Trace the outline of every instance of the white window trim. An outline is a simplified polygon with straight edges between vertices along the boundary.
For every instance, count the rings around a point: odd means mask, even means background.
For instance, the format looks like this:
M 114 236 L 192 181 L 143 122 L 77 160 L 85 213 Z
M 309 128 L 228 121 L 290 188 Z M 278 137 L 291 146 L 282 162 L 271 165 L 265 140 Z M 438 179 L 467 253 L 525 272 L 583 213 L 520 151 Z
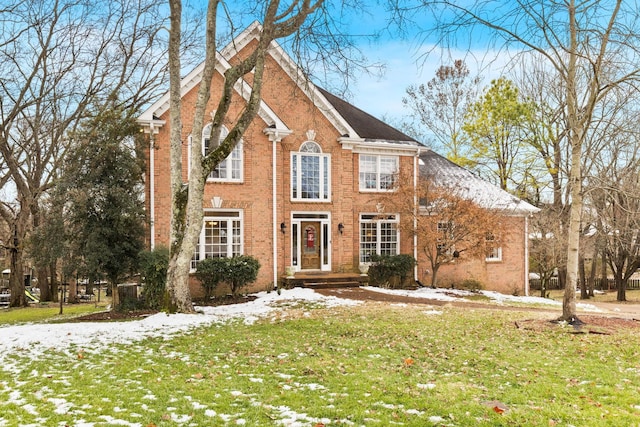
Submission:
M 331 159 L 331 155 L 323 152 L 317 153 L 297 151 L 290 153 L 290 175 L 291 179 L 290 184 L 290 200 L 297 202 L 320 203 L 330 203 L 332 194 L 331 190 L 332 186 Z M 320 160 L 320 197 L 316 199 L 304 198 L 301 197 L 302 191 L 302 177 L 301 172 L 302 156 L 309 156 L 318 157 Z M 298 196 L 294 198 L 294 187 L 292 183 L 294 175 L 293 174 L 294 158 L 295 160 L 297 174 L 296 179 L 296 187 L 298 191 Z M 327 159 L 326 165 L 327 179 L 326 189 L 324 187 L 324 179 L 325 165 L 323 159 Z M 301 146 L 310 142 L 320 146 L 313 141 L 305 141 Z
M 240 222 L 240 234 L 239 255 L 244 254 L 244 238 L 245 234 L 244 225 L 244 215 L 243 210 L 223 209 L 216 209 L 212 210 L 207 210 L 204 215 L 197 245 L 197 250 L 200 256 L 199 260 L 203 260 L 205 255 L 204 250 L 205 244 L 205 223 L 208 221 L 225 220 L 232 221 L 236 220 Z M 230 250 L 232 256 L 233 241 L 231 235 L 231 240 L 228 241 L 227 247 L 228 257 Z M 190 264 L 190 271 L 192 274 L 195 270 Z M 224 215 L 227 213 L 233 213 L 238 215 Z M 193 259 L 189 262 L 193 264 Z
M 393 173 L 396 177 L 395 181 L 397 182 L 397 176 L 399 172 L 400 162 L 399 156 L 393 155 L 388 155 L 365 153 L 360 153 L 358 159 L 358 174 L 359 192 L 392 192 L 397 191 L 397 184 L 392 188 L 381 188 L 381 182 L 380 178 L 381 164 L 382 159 L 393 159 L 396 164 L 396 171 Z M 366 188 L 362 179 L 362 165 L 361 161 L 363 156 L 371 157 L 375 157 L 376 161 L 376 188 Z
M 400 214 L 383 214 L 387 217 L 395 217 L 392 219 L 387 218 L 383 220 L 375 219 L 380 216 L 380 214 L 368 213 L 362 213 L 359 215 L 358 232 L 359 236 L 358 247 L 358 259 L 360 264 L 369 264 L 371 263 L 362 261 L 362 223 L 377 223 L 376 230 L 376 255 L 380 255 L 380 237 L 381 235 L 380 224 L 385 223 L 396 223 L 396 250 L 395 255 L 400 254 L 400 246 L 401 240 L 399 223 L 400 224 Z M 366 217 L 373 217 L 371 218 L 364 218 Z
M 498 247 L 493 247 L 492 250 L 496 252 L 497 257 L 493 257 L 487 256 L 484 260 L 489 263 L 496 262 L 501 262 L 502 260 L 502 247 L 500 246 L 496 246 Z
M 485 240 L 485 244 L 487 245 L 487 249 L 491 248 L 492 251 L 492 255 L 495 253 L 496 256 L 489 256 L 488 254 L 485 258 L 485 261 L 489 263 L 496 262 L 502 262 L 502 246 L 495 245 L 499 243 L 493 234 L 487 236 Z
M 227 163 L 227 170 L 228 178 L 213 178 L 210 173 L 207 177 L 207 182 L 228 183 L 244 183 L 244 154 L 243 139 L 240 139 L 230 154 L 222 161 Z M 239 150 L 240 155 L 239 164 L 239 178 L 232 178 L 232 158 L 234 150 Z M 212 125 L 211 122 L 203 127 L 203 135 L 201 141 L 201 145 L 202 154 L 205 155 L 205 133 L 208 127 Z M 228 134 L 228 130 L 223 125 L 220 137 L 222 139 Z

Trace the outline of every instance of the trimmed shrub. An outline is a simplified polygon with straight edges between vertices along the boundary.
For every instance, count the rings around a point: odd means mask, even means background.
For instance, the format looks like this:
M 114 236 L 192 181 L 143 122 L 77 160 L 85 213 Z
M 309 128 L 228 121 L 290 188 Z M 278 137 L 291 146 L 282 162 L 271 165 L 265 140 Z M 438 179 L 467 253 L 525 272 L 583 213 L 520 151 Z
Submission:
M 166 279 L 169 260 L 169 250 L 165 247 L 158 247 L 151 251 L 144 251 L 140 253 L 140 271 L 144 285 L 141 292 L 141 296 L 145 306 L 152 309 L 160 309 L 162 305 L 165 291 Z
M 478 291 L 483 289 L 483 286 L 481 282 L 475 279 L 466 279 L 462 281 L 455 284 L 454 287 L 458 289 L 465 290 L 474 291 Z
M 371 259 L 372 263 L 368 272 L 370 283 L 380 286 L 394 288 L 400 288 L 408 285 L 410 275 L 412 270 L 416 264 L 416 260 L 412 256 L 403 254 L 397 255 L 371 255 Z
M 260 263 L 255 257 L 242 255 L 229 258 L 213 258 L 200 261 L 197 266 L 196 276 L 200 281 L 205 290 L 205 293 L 208 299 L 217 286 L 221 283 L 225 283 L 229 285 L 233 297 L 237 297 L 241 289 L 253 282 L 257 279 Z
M 200 281 L 205 293 L 205 300 L 207 301 L 210 299 L 221 280 L 222 271 L 224 270 L 224 265 L 226 258 L 206 258 L 206 259 L 199 261 L 196 266 L 195 276 Z

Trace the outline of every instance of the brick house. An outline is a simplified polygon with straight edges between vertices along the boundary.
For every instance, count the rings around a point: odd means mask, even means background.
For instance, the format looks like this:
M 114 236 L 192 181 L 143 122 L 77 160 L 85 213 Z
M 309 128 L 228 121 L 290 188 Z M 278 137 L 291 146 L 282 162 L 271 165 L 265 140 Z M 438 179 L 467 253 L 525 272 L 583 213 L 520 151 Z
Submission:
M 381 213 L 380 197 L 391 198 L 398 171 L 407 171 L 416 177 L 420 166 L 420 155 L 429 151 L 412 138 L 306 80 L 294 62 L 275 42 L 267 60 L 260 111 L 231 155 L 212 172 L 205 187 L 204 222 L 198 247 L 191 266 L 202 258 L 243 254 L 256 256 L 261 262 L 259 277 L 251 291 L 266 289 L 283 278 L 286 266 L 298 275 L 306 273 L 320 275 L 351 273 L 357 277 L 360 263 L 366 263 L 370 254 L 416 254 L 413 236 L 400 232 L 400 216 L 388 202 Z M 169 97 L 168 92 L 140 116 L 139 121 L 151 138 L 146 179 L 146 198 L 150 218 L 149 239 L 151 247 L 168 244 L 170 232 L 169 137 Z M 205 126 L 203 135 L 191 135 L 189 112 L 193 109 L 202 70 L 201 65 L 183 78 L 183 140 L 187 148 L 183 153 L 183 162 L 187 164 L 188 149 L 204 149 L 214 142 L 209 141 L 209 127 Z M 224 64 L 230 62 L 255 40 L 258 23 L 248 28 L 219 53 L 220 65 L 214 78 L 208 112 L 214 110 Z M 242 85 L 238 85 L 233 101 L 239 105 L 244 103 Z M 201 291 L 195 284 L 192 290 L 195 296 Z

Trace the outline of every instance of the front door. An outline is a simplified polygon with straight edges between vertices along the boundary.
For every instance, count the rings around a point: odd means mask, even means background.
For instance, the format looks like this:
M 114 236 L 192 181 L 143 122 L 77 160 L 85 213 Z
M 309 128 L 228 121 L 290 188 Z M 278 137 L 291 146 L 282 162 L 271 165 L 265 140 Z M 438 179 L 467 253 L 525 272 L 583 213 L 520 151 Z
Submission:
M 321 239 L 321 222 L 317 221 L 302 221 L 301 224 L 302 237 L 301 268 L 304 270 L 321 270 L 321 265 L 320 247 Z

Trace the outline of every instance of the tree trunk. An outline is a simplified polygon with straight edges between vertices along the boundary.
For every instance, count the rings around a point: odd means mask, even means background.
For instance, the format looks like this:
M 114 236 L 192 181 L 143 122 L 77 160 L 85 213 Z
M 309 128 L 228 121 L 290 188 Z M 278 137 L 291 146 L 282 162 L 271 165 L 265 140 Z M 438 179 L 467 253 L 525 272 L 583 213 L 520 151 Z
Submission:
M 436 266 L 432 265 L 431 289 L 432 287 L 434 290 L 437 286 L 437 273 L 439 268 L 439 264 L 434 265 Z
M 592 261 L 590 275 L 588 282 L 588 291 L 589 297 L 595 297 L 594 289 L 595 287 L 595 282 L 597 267 L 597 250 L 592 259 Z
M 576 79 L 578 53 L 577 48 L 577 27 L 575 2 L 572 0 L 568 6 L 569 18 L 569 33 L 570 39 L 569 58 L 566 77 L 568 134 L 570 147 L 570 168 L 569 181 L 571 200 L 569 215 L 569 225 L 567 241 L 567 281 L 563 298 L 563 309 L 561 319 L 572 323 L 577 318 L 576 303 L 576 291 L 578 276 L 578 265 L 581 217 L 583 204 L 582 185 L 582 147 L 584 130 L 583 125 L 584 117 L 578 117 L 582 114 L 578 102 L 577 77 Z
M 11 271 L 9 279 L 9 287 L 11 292 L 10 307 L 26 307 L 28 304 L 25 293 L 22 250 L 18 247 L 11 248 L 10 267 Z
M 47 268 L 38 268 L 36 271 L 38 288 L 40 291 L 40 301 L 51 301 L 50 287 L 48 281 Z
M 58 286 L 59 284 L 57 278 L 57 272 L 56 263 L 52 262 L 49 266 L 49 280 L 48 284 L 51 297 L 51 301 L 56 302 L 58 301 Z
M 606 289 L 608 292 L 610 289 L 608 282 L 607 271 L 607 254 L 605 250 L 602 250 L 602 254 L 601 252 L 602 257 L 601 261 L 602 265 L 601 276 L 602 284 L 601 284 L 603 292 Z
M 587 291 L 586 277 L 585 268 L 585 263 L 584 258 L 583 256 L 579 256 L 579 276 L 580 292 L 581 296 L 579 297 L 583 300 L 589 298 Z
M 186 256 L 184 251 L 176 251 L 171 256 L 168 267 L 167 274 L 166 294 L 164 308 L 170 312 L 179 312 L 190 313 L 194 312 L 189 286 L 190 257 Z
M 617 289 L 617 301 L 622 302 L 626 301 L 626 281 L 622 276 L 622 271 L 621 269 L 617 271 L 616 271 L 614 275 L 615 284 Z

